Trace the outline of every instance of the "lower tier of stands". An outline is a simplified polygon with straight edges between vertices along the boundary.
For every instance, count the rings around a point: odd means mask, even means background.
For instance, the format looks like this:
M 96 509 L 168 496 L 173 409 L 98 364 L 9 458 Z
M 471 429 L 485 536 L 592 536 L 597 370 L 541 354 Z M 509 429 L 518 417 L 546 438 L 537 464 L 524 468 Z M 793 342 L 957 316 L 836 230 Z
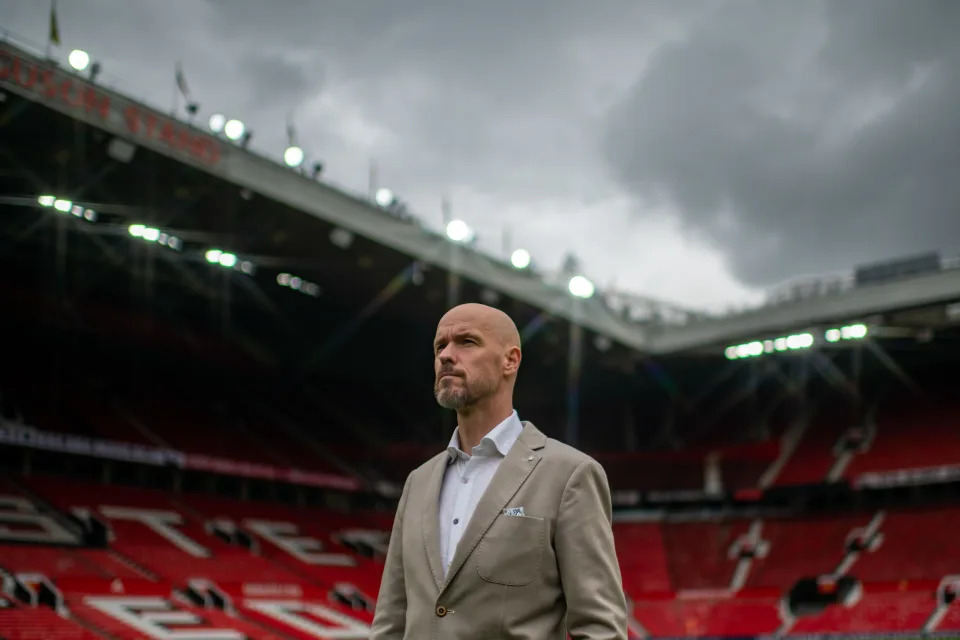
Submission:
M 6 607 L 0 608 L 0 638 L 164 638 L 150 621 L 163 619 L 175 628 L 211 631 L 205 638 L 364 638 L 370 626 L 391 522 L 388 515 L 298 509 L 291 506 L 61 481 L 54 478 L 27 478 L 7 485 L 0 510 L 0 569 L 7 577 Z M 960 529 L 960 509 L 953 507 L 815 517 L 731 518 L 702 521 L 629 521 L 623 514 L 614 525 L 618 556 L 636 627 L 651 636 L 749 636 L 783 631 L 791 634 L 960 630 L 959 604 L 940 606 L 936 590 L 946 576 L 960 576 L 960 549 L 953 534 Z M 783 599 L 799 581 L 838 570 L 856 578 L 862 585 L 856 598 L 794 619 Z M 100 523 L 107 535 L 104 548 L 87 548 L 92 523 Z M 40 606 L 30 607 L 23 593 L 31 593 Z M 15 576 L 23 586 L 20 592 L 10 587 Z M 63 606 L 50 608 L 53 593 Z

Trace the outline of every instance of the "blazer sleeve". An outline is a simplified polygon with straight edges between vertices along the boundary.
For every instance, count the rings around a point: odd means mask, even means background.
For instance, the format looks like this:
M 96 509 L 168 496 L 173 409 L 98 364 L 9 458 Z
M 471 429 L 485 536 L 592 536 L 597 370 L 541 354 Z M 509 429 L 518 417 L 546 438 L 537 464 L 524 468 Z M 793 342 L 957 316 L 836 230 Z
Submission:
M 591 458 L 580 464 L 571 475 L 564 489 L 558 513 L 555 537 L 555 546 L 562 587 L 566 599 L 568 632 L 573 640 L 628 640 L 626 602 L 613 538 L 611 495 L 606 475 L 599 463 Z
M 403 640 L 405 631 L 407 603 L 402 552 L 402 529 L 404 512 L 411 483 L 412 472 L 406 480 L 398 505 L 389 542 L 381 584 L 378 596 L 369 640 Z

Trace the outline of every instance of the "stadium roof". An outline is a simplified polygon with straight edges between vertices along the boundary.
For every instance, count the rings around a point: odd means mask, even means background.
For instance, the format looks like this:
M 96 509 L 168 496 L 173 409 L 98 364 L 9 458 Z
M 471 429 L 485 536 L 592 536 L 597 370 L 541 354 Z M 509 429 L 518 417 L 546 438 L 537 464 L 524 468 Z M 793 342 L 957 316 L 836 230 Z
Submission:
M 728 344 L 771 334 L 847 322 L 857 322 L 892 309 L 913 309 L 949 303 L 960 298 L 960 270 L 944 270 L 919 277 L 842 289 L 724 317 L 700 316 L 642 296 L 598 295 L 586 300 L 571 296 L 564 285 L 447 239 L 404 216 L 394 215 L 366 197 L 355 196 L 133 100 L 9 42 L 0 42 L 0 87 L 112 136 L 100 142 L 111 162 L 135 162 L 138 147 L 174 161 L 153 188 L 174 190 L 140 198 L 138 208 L 119 205 L 138 201 L 133 195 L 104 204 L 121 221 L 176 225 L 165 230 L 200 244 L 238 252 L 258 266 L 295 274 L 297 268 L 343 273 L 350 268 L 350 282 L 325 282 L 325 289 L 350 286 L 366 270 L 373 292 L 400 276 L 421 278 L 432 267 L 447 277 L 446 289 L 463 286 L 450 273 L 478 286 L 473 295 L 496 300 L 500 295 L 522 303 L 550 317 L 566 319 L 640 353 L 665 354 L 692 350 L 719 355 Z M 299 217 L 288 215 L 291 209 L 323 223 L 330 234 L 346 231 L 366 264 L 379 262 L 379 267 L 356 270 L 356 264 L 336 260 L 316 247 L 317 229 Z M 195 175 L 174 166 L 188 166 L 221 182 L 216 195 Z M 631 318 L 628 310 L 643 306 L 652 317 L 642 322 Z M 448 295 L 429 308 L 432 315 L 457 296 Z M 160 211 L 179 211 L 179 216 L 164 218 Z M 377 247 L 393 250 L 389 261 Z M 283 230 L 270 223 L 283 216 Z M 662 321 L 671 314 L 680 321 Z M 138 187 L 150 189 L 146 178 Z

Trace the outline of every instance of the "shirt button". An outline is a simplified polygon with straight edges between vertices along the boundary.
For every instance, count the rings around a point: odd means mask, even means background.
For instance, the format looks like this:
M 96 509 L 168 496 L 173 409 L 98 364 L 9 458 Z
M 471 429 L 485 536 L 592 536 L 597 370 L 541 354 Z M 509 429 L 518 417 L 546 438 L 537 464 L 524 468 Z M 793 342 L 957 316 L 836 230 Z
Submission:
M 467 484 L 469 481 L 469 479 L 467 478 L 463 478 L 462 481 L 463 484 Z
M 436 615 L 439 617 L 444 617 L 447 613 L 447 609 L 443 606 L 441 605 L 436 608 Z
M 459 523 L 459 519 L 457 518 L 456 517 L 453 521 L 453 524 L 456 525 Z

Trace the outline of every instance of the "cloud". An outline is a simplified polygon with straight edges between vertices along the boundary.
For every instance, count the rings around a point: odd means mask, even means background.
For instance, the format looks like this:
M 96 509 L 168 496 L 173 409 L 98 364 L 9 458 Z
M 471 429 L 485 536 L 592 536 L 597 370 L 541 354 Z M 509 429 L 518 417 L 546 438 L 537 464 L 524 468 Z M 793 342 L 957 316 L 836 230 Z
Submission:
M 628 95 L 612 112 L 603 148 L 617 181 L 642 201 L 673 207 L 688 229 L 705 233 L 729 259 L 736 276 L 748 283 L 765 285 L 803 273 L 846 269 L 860 263 L 931 250 L 952 251 L 960 239 L 960 182 L 956 174 L 960 161 L 960 42 L 954 27 L 960 23 L 960 3 L 945 1 L 848 0 L 843 2 L 762 1 L 714 4 L 715 11 L 692 25 L 685 39 L 662 46 Z

